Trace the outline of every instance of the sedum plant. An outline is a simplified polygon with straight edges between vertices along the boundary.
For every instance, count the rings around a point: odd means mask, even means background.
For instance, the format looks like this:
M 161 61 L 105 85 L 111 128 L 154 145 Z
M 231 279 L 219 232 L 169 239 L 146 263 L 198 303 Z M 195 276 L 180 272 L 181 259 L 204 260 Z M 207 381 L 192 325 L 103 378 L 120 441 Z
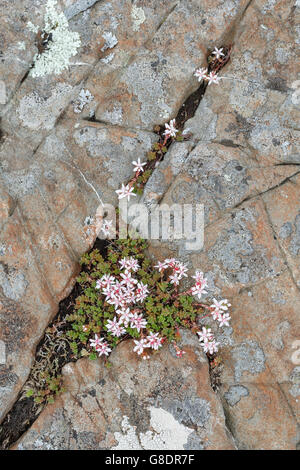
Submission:
M 182 293 L 179 289 L 180 281 L 187 276 L 187 266 L 175 259 L 166 259 L 154 266 L 145 253 L 147 246 L 146 241 L 126 239 L 109 242 L 105 259 L 97 249 L 83 256 L 81 261 L 83 268 L 78 280 L 83 292 L 77 297 L 74 312 L 65 319 L 72 325 L 67 334 L 72 341 L 70 346 L 77 357 L 89 355 L 92 360 L 99 356 L 107 357 L 113 349 L 122 341 L 129 338 L 133 338 L 133 349 L 142 359 L 147 359 L 166 342 L 173 344 L 178 358 L 184 354 L 175 341 L 179 338 L 178 328 L 188 328 L 197 334 L 205 353 L 212 356 L 218 351 L 219 342 L 217 343 L 209 327 L 198 327 L 198 320 L 210 316 L 222 327 L 229 326 L 230 317 L 228 311 L 229 304 L 226 299 L 219 301 L 214 299 L 212 305 L 198 302 L 206 291 L 207 281 L 201 272 L 197 271 L 193 277 L 193 286 Z

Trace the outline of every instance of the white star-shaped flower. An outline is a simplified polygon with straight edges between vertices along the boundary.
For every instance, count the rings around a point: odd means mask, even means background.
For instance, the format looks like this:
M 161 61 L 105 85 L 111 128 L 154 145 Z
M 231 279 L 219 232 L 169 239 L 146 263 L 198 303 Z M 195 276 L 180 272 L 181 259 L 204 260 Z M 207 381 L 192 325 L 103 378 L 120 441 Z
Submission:
M 213 83 L 218 84 L 220 79 L 220 77 L 214 72 L 210 72 L 209 76 L 208 77 L 208 85 L 212 84 Z
M 141 162 L 139 157 L 137 161 L 132 161 L 132 164 L 135 166 L 134 169 L 135 172 L 139 171 L 143 172 L 144 171 L 143 166 L 147 165 L 146 164 L 146 162 L 142 163 Z
M 203 79 L 207 79 L 208 78 L 207 76 L 207 72 L 208 72 L 207 68 L 200 68 L 195 71 L 194 76 L 196 76 L 197 77 L 199 82 Z
M 218 59 L 222 57 L 223 55 L 224 57 L 224 53 L 222 52 L 223 50 L 223 48 L 218 49 L 216 46 L 214 50 L 212 53 L 212 55 L 215 55 L 215 58 Z
M 133 192 L 134 188 L 127 185 L 122 184 L 122 186 L 120 190 L 118 190 L 114 191 L 118 194 L 119 199 L 121 199 L 127 197 L 128 201 L 129 201 L 131 196 L 136 196 L 135 192 L 134 194 Z

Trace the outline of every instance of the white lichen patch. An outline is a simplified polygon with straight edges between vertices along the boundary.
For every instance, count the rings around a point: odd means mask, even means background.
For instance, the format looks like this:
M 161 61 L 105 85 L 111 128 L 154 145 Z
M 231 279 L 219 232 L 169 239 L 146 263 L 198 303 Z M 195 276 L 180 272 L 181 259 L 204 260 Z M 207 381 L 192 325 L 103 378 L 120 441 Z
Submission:
M 106 64 L 110 63 L 113 59 L 115 54 L 113 53 L 112 53 L 107 56 L 101 59 L 101 62 L 105 64 Z
M 31 21 L 28 21 L 27 26 L 28 29 L 35 34 L 37 34 L 37 33 L 39 29 L 39 27 L 34 25 Z
M 43 32 L 44 38 L 47 42 L 45 51 L 36 55 L 34 59 L 34 66 L 31 72 L 31 77 L 41 77 L 50 74 L 59 74 L 69 66 L 69 61 L 71 57 L 76 55 L 81 43 L 79 33 L 70 31 L 68 22 L 63 12 L 56 11 L 57 0 L 48 0 L 46 7 L 46 12 L 44 18 L 44 22 L 45 24 Z M 34 29 L 32 24 L 26 24 L 33 32 Z
M 118 441 L 118 445 L 111 448 L 114 450 L 142 450 L 142 447 L 140 446 L 138 438 L 136 432 L 136 426 L 130 425 L 129 420 L 127 416 L 123 416 L 123 419 L 121 424 L 122 432 L 115 432 L 114 435 L 116 441 Z
M 74 113 L 81 113 L 84 107 L 92 101 L 93 101 L 94 97 L 90 92 L 89 90 L 81 89 L 77 99 L 74 104 Z
M 121 125 L 123 121 L 123 111 L 122 107 L 120 103 L 116 103 L 111 111 L 106 111 L 103 115 L 104 119 L 112 124 L 117 125 Z
M 145 22 L 146 19 L 145 14 L 143 8 L 133 5 L 132 7 L 131 14 L 133 25 L 133 31 L 138 31 L 140 27 L 141 24 Z
M 101 50 L 101 51 L 105 51 L 105 50 L 114 48 L 118 43 L 118 41 L 115 35 L 114 35 L 110 32 L 105 32 L 102 36 L 105 41 L 105 43 Z
M 111 449 L 115 450 L 129 450 L 127 449 L 138 450 L 142 449 L 147 450 L 184 450 L 184 447 L 187 443 L 189 435 L 194 431 L 175 420 L 172 414 L 160 408 L 150 407 L 150 429 L 146 432 L 137 434 L 136 427 L 131 425 L 130 425 L 128 417 L 124 416 L 122 423 L 122 432 L 115 432 L 114 437 L 119 444 Z

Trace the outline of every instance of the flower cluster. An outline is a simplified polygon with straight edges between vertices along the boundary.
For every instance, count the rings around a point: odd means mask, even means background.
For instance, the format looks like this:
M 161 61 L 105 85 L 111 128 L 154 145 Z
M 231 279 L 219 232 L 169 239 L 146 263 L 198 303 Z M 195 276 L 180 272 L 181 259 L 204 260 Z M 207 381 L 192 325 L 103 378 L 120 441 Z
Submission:
M 122 185 L 121 189 L 117 190 L 116 191 L 117 194 L 119 199 L 126 198 L 126 196 L 128 201 L 129 201 L 131 196 L 135 196 L 137 195 L 133 192 L 134 190 L 133 186 L 127 185 L 122 184 Z
M 203 80 L 207 81 L 209 86 L 213 83 L 218 84 L 221 78 L 213 71 L 208 72 L 208 68 L 200 68 L 195 71 L 194 75 L 198 80 L 200 82 Z M 211 54 L 216 57 L 214 58 L 219 60 L 226 55 L 224 53 L 222 48 L 218 49 L 216 46 L 214 50 Z
M 197 332 L 199 336 L 199 340 L 203 349 L 205 353 L 213 354 L 217 352 L 218 352 L 218 347 L 219 343 L 216 342 L 210 328 L 207 328 L 203 327 L 201 331 Z
M 176 119 L 172 119 L 169 124 L 167 122 L 165 125 L 165 130 L 163 135 L 167 138 L 174 137 L 176 137 L 176 134 L 179 132 L 177 128 L 176 130 L 175 123 L 176 125 L 175 120 Z
M 104 355 L 107 356 L 108 356 L 111 351 L 111 349 L 106 341 L 104 341 L 104 338 L 99 338 L 97 334 L 96 334 L 94 339 L 91 339 L 90 342 L 91 346 L 94 347 L 99 355 L 100 356 Z
M 94 338 L 89 340 L 91 347 L 95 349 L 99 356 L 108 356 L 112 348 L 108 341 L 113 338 L 117 340 L 126 335 L 132 336 L 134 340 L 133 351 L 146 360 L 150 357 L 147 351 L 158 350 L 167 338 L 152 329 L 147 316 L 149 311 L 144 302 L 152 302 L 149 296 L 151 292 L 148 284 L 139 279 L 138 275 L 143 269 L 138 259 L 133 256 L 123 256 L 118 260 L 115 274 L 105 273 L 95 282 L 95 288 L 105 300 L 105 304 L 114 308 L 114 315 L 104 321 L 103 332 L 107 334 L 107 340 L 100 338 L 96 333 Z M 207 280 L 202 272 L 196 271 L 194 276 L 195 282 L 193 286 L 185 292 L 179 293 L 177 289 L 180 280 L 187 276 L 188 267 L 175 258 L 168 258 L 154 266 L 158 275 L 157 280 L 161 279 L 162 293 L 169 289 L 174 293 L 168 297 L 168 294 L 161 294 L 163 299 L 164 295 L 171 299 L 183 299 L 183 308 L 187 308 L 186 302 L 195 303 L 194 296 L 200 299 L 203 294 L 207 293 Z M 230 316 L 228 312 L 230 305 L 226 299 L 220 300 L 213 299 L 213 305 L 197 304 L 198 307 L 206 308 L 213 320 L 217 321 L 220 327 L 229 326 Z M 200 343 L 205 353 L 212 355 L 218 351 L 219 344 L 215 339 L 210 328 L 203 327 L 199 329 L 193 321 L 190 326 L 197 329 Z M 177 357 L 182 357 L 186 353 L 172 340 Z M 87 325 L 83 325 L 81 330 L 88 331 Z M 180 327 L 175 325 L 175 330 Z M 173 313 L 177 314 L 175 309 Z
M 193 295 L 199 296 L 198 297 L 200 300 L 202 295 L 208 292 L 205 290 L 205 287 L 207 287 L 207 279 L 205 278 L 204 277 L 203 273 L 197 270 L 194 276 L 192 276 L 195 280 L 196 281 L 194 286 L 191 289 L 192 296 Z
M 208 73 L 208 69 L 206 68 L 200 68 L 195 71 L 194 76 L 196 76 L 197 77 L 199 82 L 201 82 L 201 80 L 204 80 L 208 81 L 208 85 L 210 85 L 213 83 L 218 84 L 220 80 L 220 78 L 216 73 L 212 71 Z
M 184 277 L 188 277 L 186 273 L 188 269 L 185 265 L 174 258 L 170 258 L 172 259 L 166 259 L 162 262 L 158 262 L 158 265 L 155 266 L 158 270 L 161 273 L 165 271 L 167 269 L 171 268 L 172 272 L 172 274 L 170 274 L 168 280 L 169 278 L 170 283 L 175 285 L 175 286 L 179 285 L 179 281 Z
M 134 350 L 138 355 L 142 354 L 145 348 L 151 348 L 156 350 L 162 345 L 163 339 L 158 334 L 150 331 L 146 335 L 144 332 L 147 326 L 147 321 L 140 312 L 139 304 L 143 303 L 149 292 L 148 286 L 139 281 L 133 277 L 133 273 L 137 272 L 140 268 L 138 260 L 133 257 L 125 257 L 119 260 L 121 272 L 118 280 L 115 276 L 108 274 L 104 274 L 101 278 L 96 281 L 96 289 L 100 290 L 105 297 L 105 301 L 109 304 L 114 306 L 116 314 L 112 320 L 107 320 L 105 325 L 106 331 L 113 336 L 118 338 L 125 334 L 128 327 L 135 330 L 143 335 L 140 340 L 135 340 L 135 345 Z M 94 347 L 99 356 L 111 351 L 106 342 L 95 334 L 95 339 L 90 339 L 90 345 Z
M 226 325 L 224 326 L 229 326 L 229 322 L 231 318 L 228 312 L 227 312 L 229 307 L 231 306 L 231 305 L 226 298 L 220 301 L 213 299 L 213 303 L 210 307 L 213 319 L 218 321 L 220 327 Z

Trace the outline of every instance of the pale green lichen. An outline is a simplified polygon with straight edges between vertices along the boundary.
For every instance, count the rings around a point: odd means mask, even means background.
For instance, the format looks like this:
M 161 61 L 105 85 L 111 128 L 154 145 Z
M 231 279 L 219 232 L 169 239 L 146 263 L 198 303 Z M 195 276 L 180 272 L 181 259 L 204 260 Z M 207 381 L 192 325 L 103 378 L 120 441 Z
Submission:
M 141 24 L 145 22 L 146 19 L 144 11 L 141 7 L 138 7 L 134 5 L 132 7 L 131 15 L 133 23 L 133 29 L 134 31 L 138 31 L 140 27 Z
M 42 37 L 48 40 L 45 51 L 35 56 L 34 61 L 34 66 L 31 72 L 31 77 L 41 77 L 50 74 L 60 74 L 64 69 L 68 68 L 70 58 L 76 55 L 81 43 L 79 34 L 69 30 L 69 25 L 64 13 L 56 11 L 57 0 L 48 0 L 46 7 L 46 12 L 44 18 L 45 24 Z M 34 26 L 30 23 L 29 28 L 34 31 Z

